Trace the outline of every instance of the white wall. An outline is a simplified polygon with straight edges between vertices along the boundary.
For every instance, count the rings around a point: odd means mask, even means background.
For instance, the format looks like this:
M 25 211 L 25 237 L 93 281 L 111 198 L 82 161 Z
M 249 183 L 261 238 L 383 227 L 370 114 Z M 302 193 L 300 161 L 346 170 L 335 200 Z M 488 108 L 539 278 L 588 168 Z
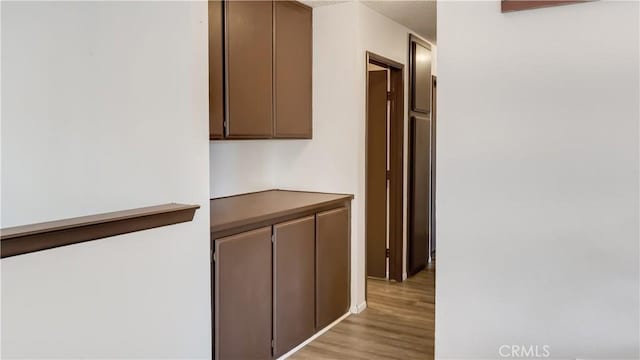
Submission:
M 207 2 L 138 2 L 116 3 L 94 2 L 2 2 L 2 227 L 172 202 L 200 204 L 192 222 L 4 259 L 2 263 L 2 358 L 211 358 L 210 312 L 208 174 Z
M 365 300 L 365 256 L 364 227 L 365 157 L 366 51 L 371 51 L 404 64 L 408 63 L 408 42 L 410 30 L 370 9 L 361 3 L 352 1 L 313 8 L 313 140 L 272 140 L 211 142 L 211 196 L 215 197 L 271 188 L 291 189 L 355 194 L 355 198 L 352 204 L 352 278 L 352 306 L 360 306 Z M 236 174 L 233 178 L 215 174 Z M 409 84 L 405 74 L 405 87 Z M 407 127 L 405 114 L 405 132 Z
M 500 13 L 500 1 L 438 2 L 438 143 L 437 233 L 438 243 L 436 311 L 436 357 L 442 359 L 498 358 L 501 344 L 549 345 L 551 358 L 640 358 L 639 307 L 639 115 L 639 6 L 637 2 L 595 2 L 506 14 Z
M 231 141 L 212 141 L 209 146 L 210 156 L 210 194 L 212 198 L 276 188 L 276 180 L 274 148 L 267 140 L 235 140 Z

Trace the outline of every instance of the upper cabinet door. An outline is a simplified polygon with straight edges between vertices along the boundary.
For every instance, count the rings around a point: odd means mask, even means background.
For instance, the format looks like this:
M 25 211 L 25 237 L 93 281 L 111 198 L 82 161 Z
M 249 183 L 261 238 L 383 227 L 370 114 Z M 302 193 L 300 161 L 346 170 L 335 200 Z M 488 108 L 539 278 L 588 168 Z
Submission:
M 223 137 L 224 104 L 223 49 L 224 40 L 223 35 L 223 6 L 221 1 L 208 1 L 209 35 L 209 117 L 210 139 L 220 139 Z
M 429 45 L 421 41 L 412 41 L 412 51 L 411 55 L 412 71 L 412 77 L 411 81 L 412 87 L 412 94 L 411 99 L 413 112 L 429 113 L 431 108 L 431 51 Z
M 274 69 L 275 87 L 275 102 L 274 137 L 281 138 L 312 138 L 312 9 L 300 3 L 293 1 L 274 1 L 275 21 L 274 29 L 275 33 L 275 65 Z
M 227 138 L 272 138 L 273 116 L 273 91 L 272 66 L 273 62 L 272 41 L 273 14 L 271 1 L 226 1 L 227 76 L 228 108 Z

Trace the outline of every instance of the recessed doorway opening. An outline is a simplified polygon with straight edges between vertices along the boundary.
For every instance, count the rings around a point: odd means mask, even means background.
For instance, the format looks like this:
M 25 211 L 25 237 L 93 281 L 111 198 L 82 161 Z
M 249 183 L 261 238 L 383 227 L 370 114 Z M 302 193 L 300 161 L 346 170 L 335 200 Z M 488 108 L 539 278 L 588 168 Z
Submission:
M 394 280 L 401 282 L 403 278 L 403 187 L 404 109 L 404 65 L 371 52 L 367 52 L 366 119 L 366 184 L 365 209 L 366 277 Z

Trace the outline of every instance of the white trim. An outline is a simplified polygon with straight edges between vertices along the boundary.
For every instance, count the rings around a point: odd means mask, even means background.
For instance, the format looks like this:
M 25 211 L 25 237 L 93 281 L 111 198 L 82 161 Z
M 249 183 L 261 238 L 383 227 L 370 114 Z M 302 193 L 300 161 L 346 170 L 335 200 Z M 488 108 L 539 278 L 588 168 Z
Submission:
M 403 275 L 403 281 L 407 279 L 408 277 L 406 272 L 404 272 Z
M 292 355 L 323 334 L 333 327 L 346 318 L 351 315 L 351 311 L 343 315 L 332 323 L 325 327 L 303 342 L 291 350 L 280 357 L 275 360 L 283 360 L 287 358 Z
M 367 304 L 366 301 L 363 301 L 362 303 L 352 306 L 350 310 L 350 313 L 355 314 L 361 313 L 363 311 L 367 308 Z

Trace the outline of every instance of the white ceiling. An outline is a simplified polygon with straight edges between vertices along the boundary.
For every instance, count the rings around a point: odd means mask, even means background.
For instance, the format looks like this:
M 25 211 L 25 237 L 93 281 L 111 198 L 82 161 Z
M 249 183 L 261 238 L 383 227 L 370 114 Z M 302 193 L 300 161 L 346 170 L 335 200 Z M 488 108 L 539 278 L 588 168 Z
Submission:
M 298 0 L 302 3 L 314 8 L 317 7 L 323 6 L 332 5 L 340 3 L 347 2 L 347 0 Z
M 412 30 L 418 35 L 424 38 L 430 42 L 436 45 L 436 0 L 413 0 L 409 1 L 403 0 L 363 0 L 362 3 L 377 12 L 403 25 Z M 313 7 L 326 6 L 346 2 L 349 0 L 299 0 L 303 3 L 309 6 Z
M 362 1 L 362 3 L 379 13 L 401 24 L 414 31 L 420 36 L 432 43 L 436 44 L 436 0 L 411 1 L 397 0 L 378 0 L 376 1 Z

